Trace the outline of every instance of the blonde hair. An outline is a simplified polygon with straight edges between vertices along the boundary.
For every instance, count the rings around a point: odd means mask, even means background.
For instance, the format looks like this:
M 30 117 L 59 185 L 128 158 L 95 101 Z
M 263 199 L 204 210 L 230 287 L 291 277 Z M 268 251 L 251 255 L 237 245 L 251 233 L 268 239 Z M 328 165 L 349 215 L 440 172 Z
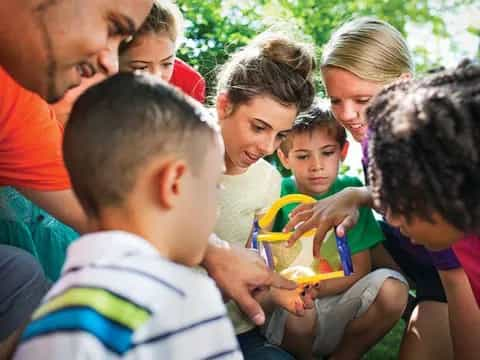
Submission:
M 315 66 L 315 59 L 313 46 L 295 41 L 282 34 L 267 32 L 260 35 L 248 45 L 232 55 L 219 73 L 217 79 L 217 93 L 226 91 L 230 101 L 234 106 L 245 103 L 258 95 L 267 95 L 283 104 L 296 106 L 299 111 L 307 110 L 313 101 L 315 92 L 313 78 L 313 73 Z
M 399 78 L 403 73 L 414 73 L 414 66 L 412 56 L 401 33 L 391 25 L 381 20 L 370 17 L 362 17 L 346 23 L 335 32 L 323 49 L 321 68 L 328 66 L 339 67 L 351 72 L 361 78 L 370 81 L 374 81 L 384 84 L 389 83 Z
M 166 34 L 169 38 L 176 45 L 177 49 L 183 38 L 184 23 L 183 16 L 175 2 L 167 0 L 154 0 L 153 5 L 148 16 L 142 25 L 132 38 L 128 41 L 124 42 L 120 45 L 119 52 L 121 54 L 133 45 L 137 39 L 144 35 L 152 33 L 155 34 Z

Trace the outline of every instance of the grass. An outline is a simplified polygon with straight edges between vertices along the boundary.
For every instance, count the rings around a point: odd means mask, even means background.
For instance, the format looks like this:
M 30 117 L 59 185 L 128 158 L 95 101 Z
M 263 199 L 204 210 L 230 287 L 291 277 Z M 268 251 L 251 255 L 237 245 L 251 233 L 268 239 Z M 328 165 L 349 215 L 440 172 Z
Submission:
M 400 320 L 395 326 L 384 338 L 384 339 L 368 352 L 364 358 L 364 360 L 392 360 L 398 358 L 398 354 L 399 348 L 405 325 L 405 321 Z

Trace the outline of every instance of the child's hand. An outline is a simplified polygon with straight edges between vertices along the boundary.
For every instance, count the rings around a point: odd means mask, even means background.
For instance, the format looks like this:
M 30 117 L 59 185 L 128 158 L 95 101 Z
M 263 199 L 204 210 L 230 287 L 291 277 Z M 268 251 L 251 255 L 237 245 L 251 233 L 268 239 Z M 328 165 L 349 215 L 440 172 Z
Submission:
M 311 292 L 307 292 L 302 286 L 294 290 L 289 290 L 277 288 L 270 288 L 270 292 L 271 300 L 274 304 L 283 308 L 294 315 L 301 316 L 305 315 L 305 309 L 312 309 L 314 305 L 312 294 Z
M 326 281 L 320 281 L 320 282 L 313 284 L 305 286 L 304 291 L 305 292 L 305 296 L 307 296 L 312 299 L 322 298 L 323 296 L 322 291 L 324 287 L 324 282 Z

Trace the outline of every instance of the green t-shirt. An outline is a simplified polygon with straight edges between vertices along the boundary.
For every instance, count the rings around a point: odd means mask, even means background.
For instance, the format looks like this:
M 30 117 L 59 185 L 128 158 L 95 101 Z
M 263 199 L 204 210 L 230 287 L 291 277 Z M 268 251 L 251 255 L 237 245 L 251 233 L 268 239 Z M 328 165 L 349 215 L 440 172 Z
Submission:
M 369 207 L 361 207 L 359 210 L 360 214 L 359 219 L 355 227 L 347 232 L 347 239 L 352 255 L 373 247 L 384 239 L 383 234 Z M 314 198 L 321 200 L 338 192 L 347 187 L 359 187 L 363 186 L 360 180 L 356 177 L 344 176 L 339 176 L 335 181 L 327 192 Z M 290 204 L 285 206 L 278 212 L 273 229 L 273 231 L 282 231 L 283 227 L 288 223 L 288 214 L 299 204 Z M 284 178 L 282 182 L 281 192 L 281 196 L 299 193 L 294 178 Z

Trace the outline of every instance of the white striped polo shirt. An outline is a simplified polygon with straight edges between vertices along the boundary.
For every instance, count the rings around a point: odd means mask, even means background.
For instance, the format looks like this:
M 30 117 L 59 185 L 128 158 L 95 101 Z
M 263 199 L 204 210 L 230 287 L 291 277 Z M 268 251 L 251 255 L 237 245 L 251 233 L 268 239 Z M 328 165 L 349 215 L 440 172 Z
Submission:
M 111 231 L 85 235 L 71 245 L 61 277 L 48 293 L 34 314 L 32 321 L 26 329 L 14 359 L 118 359 L 242 359 L 233 328 L 218 290 L 211 279 L 189 268 L 172 262 L 160 256 L 155 248 L 142 238 L 125 232 Z

